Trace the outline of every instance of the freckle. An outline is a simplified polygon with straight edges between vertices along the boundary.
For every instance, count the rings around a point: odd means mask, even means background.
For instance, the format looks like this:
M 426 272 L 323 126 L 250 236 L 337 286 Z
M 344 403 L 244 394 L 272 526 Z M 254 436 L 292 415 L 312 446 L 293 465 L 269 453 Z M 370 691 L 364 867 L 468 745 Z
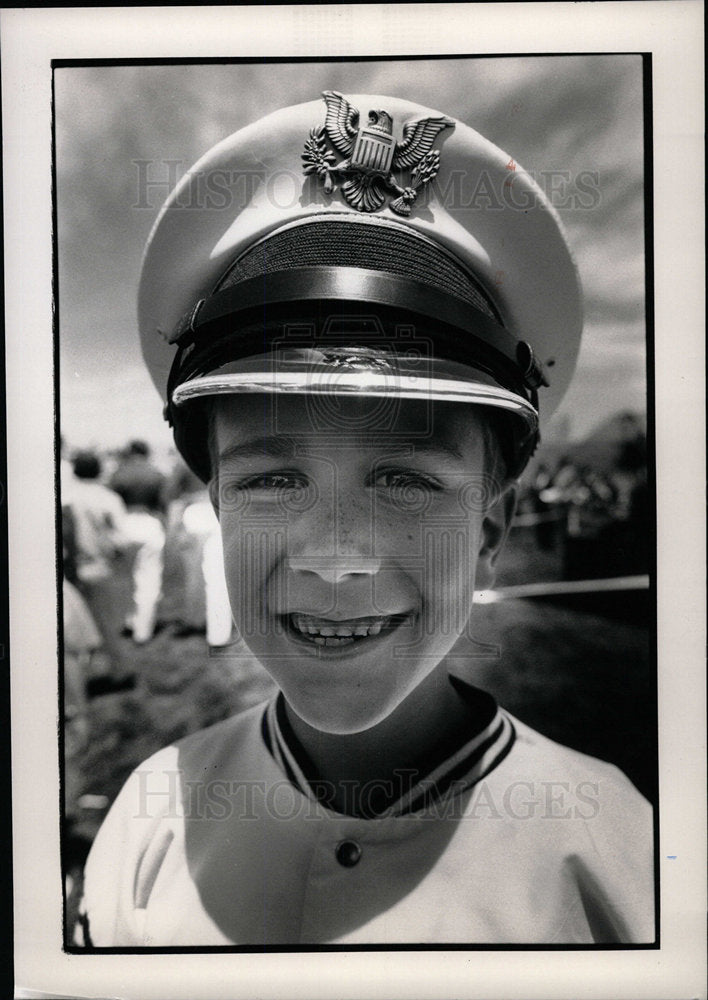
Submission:
M 413 540 L 413 536 L 412 534 L 408 534 L 407 537 L 408 540 L 411 541 Z

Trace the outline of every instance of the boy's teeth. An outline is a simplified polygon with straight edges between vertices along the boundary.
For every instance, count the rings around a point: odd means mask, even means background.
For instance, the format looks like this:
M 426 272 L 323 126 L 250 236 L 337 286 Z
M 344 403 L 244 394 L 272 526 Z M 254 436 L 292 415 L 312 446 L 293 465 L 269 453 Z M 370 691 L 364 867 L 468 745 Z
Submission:
M 396 616 L 384 616 L 356 619 L 346 622 L 334 622 L 323 619 L 314 619 L 310 616 L 294 613 L 290 616 L 293 627 L 303 635 L 311 636 L 317 645 L 345 645 L 354 641 L 355 637 L 364 637 L 370 635 L 378 635 L 386 625 L 390 624 Z

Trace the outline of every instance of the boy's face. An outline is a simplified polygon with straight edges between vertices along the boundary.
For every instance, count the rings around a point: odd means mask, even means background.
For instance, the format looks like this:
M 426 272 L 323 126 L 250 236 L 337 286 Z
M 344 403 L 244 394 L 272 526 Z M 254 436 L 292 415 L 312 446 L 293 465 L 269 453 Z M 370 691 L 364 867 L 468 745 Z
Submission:
M 227 582 L 234 621 L 243 639 L 279 685 L 291 709 L 308 725 L 326 732 L 343 734 L 364 731 L 387 717 L 434 670 L 439 669 L 469 620 L 474 589 L 491 586 L 495 561 L 513 509 L 507 494 L 496 502 L 502 486 L 488 474 L 483 429 L 472 409 L 463 405 L 399 401 L 388 421 L 371 420 L 371 401 L 337 398 L 334 423 L 331 397 L 324 432 L 308 397 L 229 396 L 218 399 L 215 422 L 218 471 L 211 490 L 220 517 Z

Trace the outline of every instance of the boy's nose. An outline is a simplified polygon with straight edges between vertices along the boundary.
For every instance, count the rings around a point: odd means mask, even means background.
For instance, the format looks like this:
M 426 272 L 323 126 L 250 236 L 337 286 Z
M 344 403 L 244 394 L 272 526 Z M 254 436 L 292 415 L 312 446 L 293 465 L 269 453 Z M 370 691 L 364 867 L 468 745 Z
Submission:
M 372 576 L 378 573 L 381 567 L 381 562 L 380 558 L 355 557 L 325 558 L 318 556 L 302 557 L 288 556 L 287 561 L 289 569 L 295 572 L 313 573 L 327 583 L 336 584 L 347 577 L 366 576 Z

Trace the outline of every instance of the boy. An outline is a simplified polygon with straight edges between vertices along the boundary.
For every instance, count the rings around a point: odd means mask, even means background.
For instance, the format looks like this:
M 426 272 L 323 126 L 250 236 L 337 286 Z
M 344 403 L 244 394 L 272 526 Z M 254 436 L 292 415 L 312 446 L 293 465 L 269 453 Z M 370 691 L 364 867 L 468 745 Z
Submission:
M 162 210 L 144 258 L 139 305 L 144 353 L 186 462 L 208 483 L 220 523 L 234 626 L 280 687 L 276 699 L 160 751 L 131 776 L 99 833 L 86 868 L 83 941 L 98 947 L 434 943 L 647 943 L 654 939 L 650 808 L 617 769 L 554 744 L 514 719 L 470 683 L 465 648 L 475 590 L 488 589 L 514 510 L 514 484 L 536 445 L 539 419 L 555 407 L 573 372 L 581 330 L 580 284 L 557 218 L 530 177 L 517 170 L 508 195 L 509 157 L 465 125 L 396 98 L 346 97 L 328 90 L 320 101 L 285 109 L 221 142 L 185 177 Z M 481 179 L 502 198 L 491 211 L 474 203 Z

